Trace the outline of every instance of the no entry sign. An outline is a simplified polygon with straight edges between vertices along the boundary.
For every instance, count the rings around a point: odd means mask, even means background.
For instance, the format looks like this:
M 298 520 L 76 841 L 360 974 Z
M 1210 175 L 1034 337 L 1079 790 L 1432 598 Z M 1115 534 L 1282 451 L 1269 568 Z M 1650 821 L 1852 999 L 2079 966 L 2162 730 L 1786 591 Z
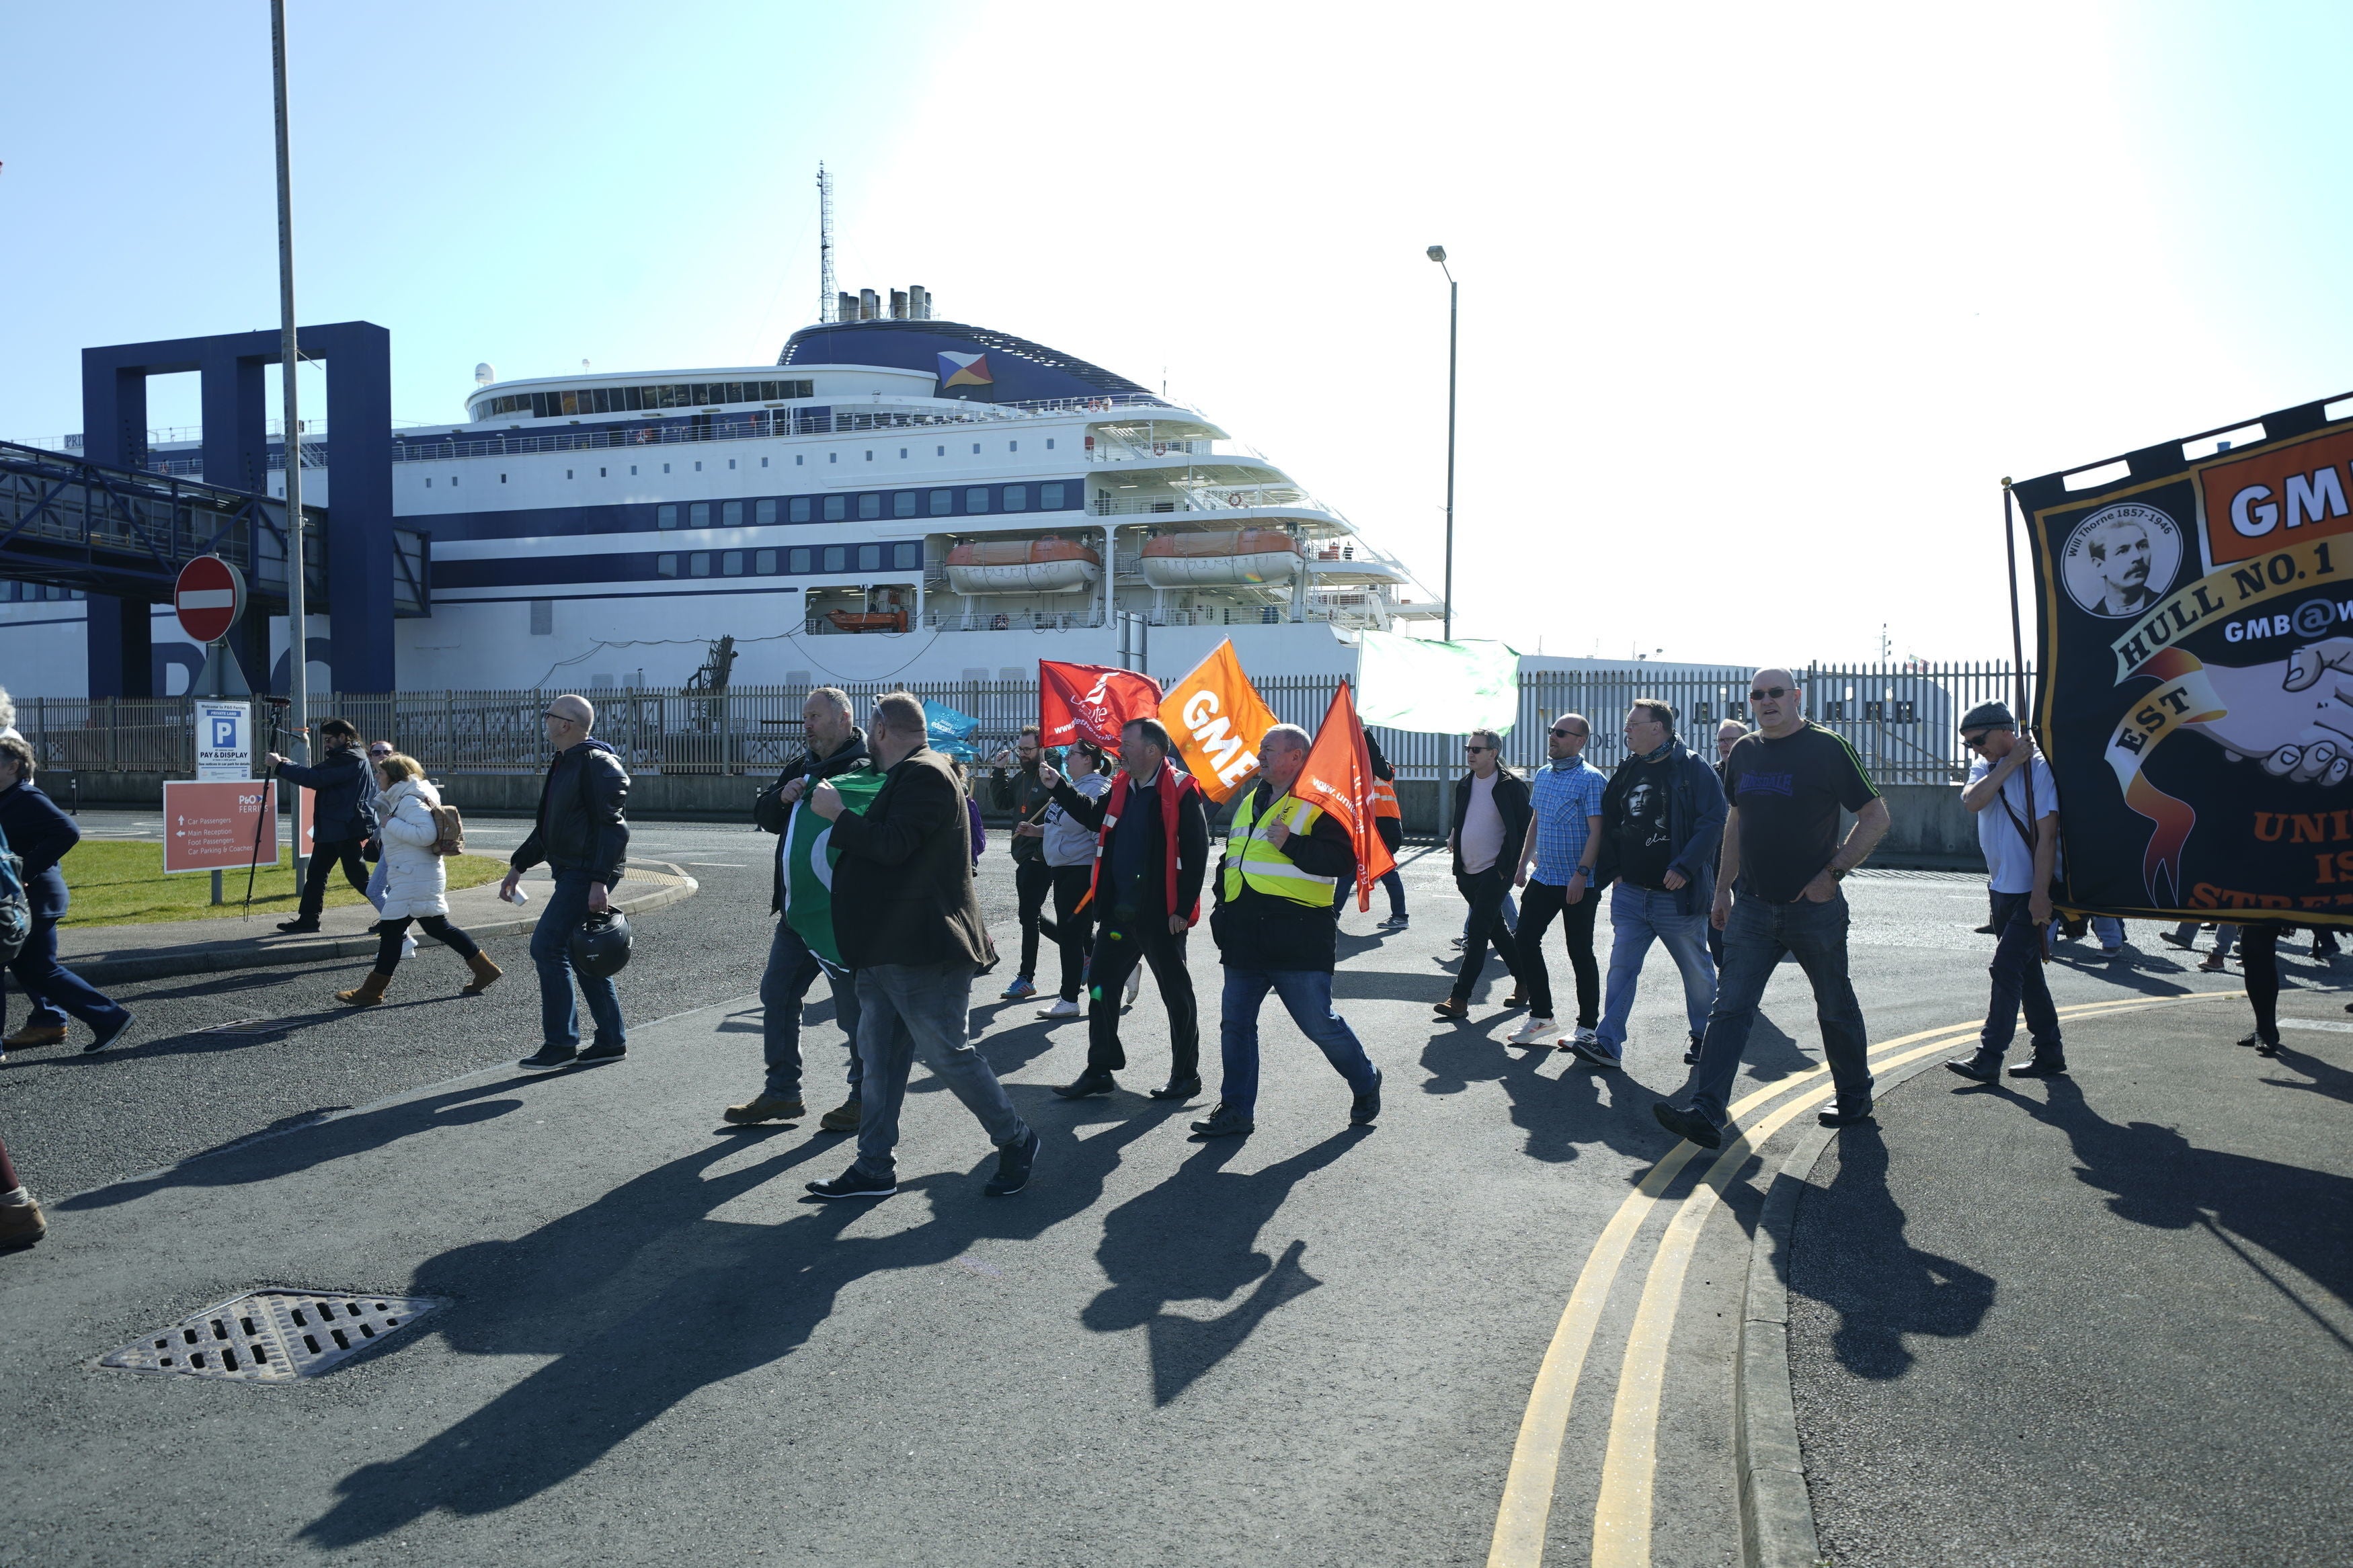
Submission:
M 181 626 L 189 639 L 203 646 L 224 638 L 241 614 L 247 590 L 239 569 L 217 556 L 202 556 L 189 562 L 178 574 L 174 592 L 174 605 Z

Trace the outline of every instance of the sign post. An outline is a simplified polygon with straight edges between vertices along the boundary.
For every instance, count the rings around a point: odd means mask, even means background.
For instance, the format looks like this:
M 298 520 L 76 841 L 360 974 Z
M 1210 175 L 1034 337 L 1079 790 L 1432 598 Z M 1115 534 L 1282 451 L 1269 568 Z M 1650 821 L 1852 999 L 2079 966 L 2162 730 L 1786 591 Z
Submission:
M 183 567 L 175 579 L 174 605 L 180 626 L 189 639 L 208 647 L 203 680 L 207 697 L 227 697 L 233 662 L 224 640 L 242 615 L 247 589 L 241 571 L 216 554 L 195 558 Z M 244 782 L 252 775 L 251 706 L 248 702 L 199 702 L 195 709 L 195 753 L 197 783 Z M 210 902 L 216 907 L 224 902 L 220 868 L 213 868 Z M 241 670 L 236 676 L 237 695 L 247 694 Z

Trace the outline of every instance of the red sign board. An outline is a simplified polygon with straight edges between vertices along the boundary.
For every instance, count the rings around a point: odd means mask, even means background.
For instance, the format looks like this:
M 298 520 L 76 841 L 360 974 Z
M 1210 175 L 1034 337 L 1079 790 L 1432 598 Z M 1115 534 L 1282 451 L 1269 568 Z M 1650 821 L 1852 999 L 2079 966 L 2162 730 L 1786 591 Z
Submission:
M 166 874 L 247 868 L 249 865 L 274 866 L 279 858 L 278 823 L 273 783 L 257 780 L 232 782 L 164 782 L 164 870 Z
M 225 637 L 240 616 L 245 598 L 245 584 L 239 569 L 219 557 L 207 555 L 192 560 L 179 572 L 174 587 L 174 605 L 182 629 L 191 640 L 203 646 Z
M 295 785 L 297 855 L 306 858 L 315 854 L 315 791 Z

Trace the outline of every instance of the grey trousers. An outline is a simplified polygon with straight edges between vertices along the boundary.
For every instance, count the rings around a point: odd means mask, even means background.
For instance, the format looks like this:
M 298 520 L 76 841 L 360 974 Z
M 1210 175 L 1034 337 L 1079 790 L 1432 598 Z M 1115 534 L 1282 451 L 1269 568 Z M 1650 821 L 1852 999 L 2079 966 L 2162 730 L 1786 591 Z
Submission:
M 913 1062 L 918 1053 L 982 1125 L 992 1143 L 1001 1146 L 1025 1139 L 1030 1130 L 1012 1107 L 988 1062 L 967 1037 L 973 964 L 959 963 L 942 965 L 875 964 L 855 972 L 860 1016 L 858 1043 L 863 1076 L 856 1170 L 872 1178 L 892 1178 L 900 1115 Z

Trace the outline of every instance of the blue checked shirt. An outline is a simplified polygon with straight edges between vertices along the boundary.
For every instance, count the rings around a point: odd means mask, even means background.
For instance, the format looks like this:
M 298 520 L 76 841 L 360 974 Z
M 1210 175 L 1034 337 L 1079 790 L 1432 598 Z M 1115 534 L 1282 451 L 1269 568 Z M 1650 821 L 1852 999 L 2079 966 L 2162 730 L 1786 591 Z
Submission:
M 1589 835 L 1588 818 L 1600 816 L 1604 786 L 1603 775 L 1578 757 L 1564 767 L 1549 763 L 1535 773 L 1532 786 L 1532 808 L 1537 834 L 1534 880 L 1558 887 L 1567 885 L 1583 857 Z

